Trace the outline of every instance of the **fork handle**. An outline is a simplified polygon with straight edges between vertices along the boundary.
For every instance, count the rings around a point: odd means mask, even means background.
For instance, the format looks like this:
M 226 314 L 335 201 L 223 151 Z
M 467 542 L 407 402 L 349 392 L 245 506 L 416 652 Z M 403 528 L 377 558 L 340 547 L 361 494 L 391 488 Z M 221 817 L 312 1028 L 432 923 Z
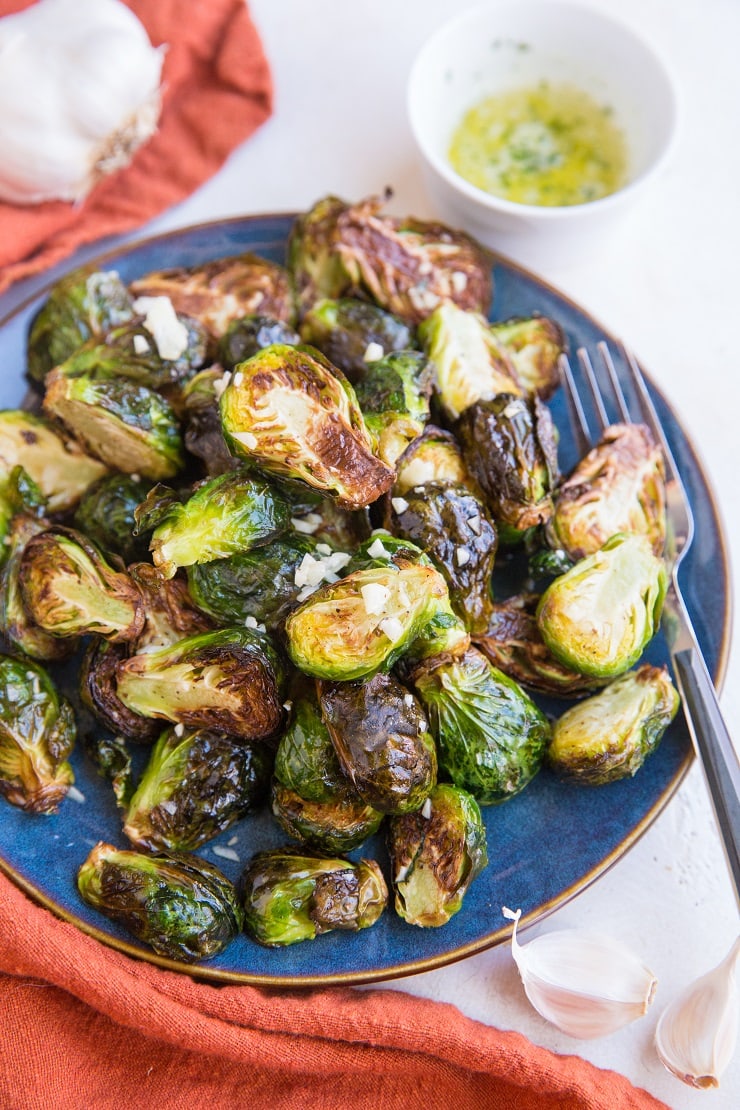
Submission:
M 704 771 L 716 818 L 739 904 L 740 900 L 740 762 L 721 713 L 715 690 L 700 652 L 693 647 L 675 652 L 674 661 L 677 682 L 682 698 L 687 723 Z

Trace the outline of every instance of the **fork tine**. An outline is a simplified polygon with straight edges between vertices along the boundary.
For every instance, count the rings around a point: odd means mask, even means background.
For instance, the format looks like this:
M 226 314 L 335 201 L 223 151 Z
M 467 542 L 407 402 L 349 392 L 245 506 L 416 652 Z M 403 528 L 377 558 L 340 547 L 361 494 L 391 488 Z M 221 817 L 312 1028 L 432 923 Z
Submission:
M 623 423 L 633 423 L 626 399 L 608 346 L 606 342 L 600 341 L 597 346 L 602 362 L 607 372 L 614 397 Z
M 577 357 L 584 377 L 588 385 L 602 433 L 608 427 L 610 423 L 603 401 L 601 392 L 588 351 L 584 348 L 578 348 Z
M 592 439 L 588 422 L 573 375 L 569 361 L 566 355 L 562 354 L 558 361 L 558 366 L 561 380 L 565 393 L 569 411 L 569 416 L 576 447 L 580 455 L 585 455 L 592 445 Z
M 663 452 L 666 466 L 666 476 L 669 481 L 680 481 L 679 475 L 672 452 L 665 436 L 661 422 L 647 388 L 641 368 L 634 355 L 625 345 L 621 344 L 623 355 L 630 373 L 641 411 L 642 420 L 650 429 Z

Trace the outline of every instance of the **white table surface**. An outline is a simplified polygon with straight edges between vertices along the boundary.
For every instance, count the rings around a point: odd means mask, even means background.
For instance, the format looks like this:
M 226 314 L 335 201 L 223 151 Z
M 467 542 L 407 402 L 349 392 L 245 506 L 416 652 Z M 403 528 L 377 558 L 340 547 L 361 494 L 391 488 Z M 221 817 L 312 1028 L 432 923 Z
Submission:
M 638 28 L 658 49 L 678 80 L 682 121 L 679 142 L 664 175 L 598 256 L 565 265 L 550 264 L 543 276 L 630 343 L 673 404 L 699 452 L 721 508 L 735 582 L 740 551 L 740 508 L 736 411 L 738 398 L 737 271 L 740 248 L 740 64 L 740 2 L 727 0 L 590 0 L 591 4 Z M 272 66 L 276 91 L 274 115 L 207 185 L 130 239 L 223 216 L 304 209 L 329 191 L 352 200 L 393 186 L 393 212 L 428 217 L 437 215 L 425 193 L 405 114 L 405 82 L 413 57 L 426 37 L 471 0 L 251 0 L 251 9 Z M 607 1039 L 575 1042 L 539 1018 L 526 999 L 506 945 L 441 969 L 391 982 L 391 987 L 455 1004 L 468 1016 L 499 1027 L 515 1029 L 554 1052 L 579 1054 L 600 1066 L 617 1070 L 677 1110 L 704 1106 L 725 1110 L 740 1106 L 740 1049 L 727 1070 L 719 1092 L 694 1092 L 666 1072 L 655 1055 L 652 1036 L 660 1011 L 688 982 L 721 961 L 739 929 L 737 911 L 699 769 L 694 766 L 669 806 L 636 845 L 606 875 L 522 938 L 558 927 L 587 926 L 620 936 L 645 958 L 660 980 L 656 1000 L 647 1016 Z M 721 701 L 731 732 L 740 739 L 740 649 L 731 648 Z M 0 301 L 0 315 L 42 283 L 35 279 L 16 287 Z

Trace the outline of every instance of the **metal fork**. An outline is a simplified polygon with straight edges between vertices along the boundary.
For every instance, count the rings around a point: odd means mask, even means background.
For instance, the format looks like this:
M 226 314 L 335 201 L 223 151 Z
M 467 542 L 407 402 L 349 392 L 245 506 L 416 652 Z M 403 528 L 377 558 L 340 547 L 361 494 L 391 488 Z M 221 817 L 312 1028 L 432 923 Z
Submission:
M 670 581 L 663 614 L 662 625 L 672 658 L 674 673 L 690 735 L 703 769 L 737 898 L 740 905 L 740 762 L 720 710 L 716 693 L 700 649 L 679 585 L 678 570 L 694 536 L 694 521 L 689 501 L 674 458 L 639 365 L 633 355 L 622 346 L 622 354 L 626 372 L 625 379 L 632 405 L 628 402 L 607 343 L 599 342 L 597 348 L 602 378 L 606 379 L 621 422 L 647 424 L 664 454 L 666 473 L 667 540 L 665 557 Z M 565 388 L 574 437 L 580 453 L 584 455 L 594 442 L 574 374 L 567 357 L 563 355 L 560 361 L 561 379 Z M 610 423 L 600 384 L 588 351 L 581 347 L 576 353 L 580 374 L 585 382 L 602 432 Z

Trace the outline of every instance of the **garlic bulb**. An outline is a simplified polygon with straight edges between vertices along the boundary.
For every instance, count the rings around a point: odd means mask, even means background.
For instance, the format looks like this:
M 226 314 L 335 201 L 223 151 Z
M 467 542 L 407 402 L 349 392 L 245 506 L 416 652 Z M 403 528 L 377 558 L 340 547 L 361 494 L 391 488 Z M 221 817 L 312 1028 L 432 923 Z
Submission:
M 27 205 L 53 199 L 77 201 L 83 198 L 100 177 L 128 164 L 135 149 L 155 132 L 160 112 L 160 84 L 164 48 L 154 48 L 136 15 L 119 0 L 40 0 L 28 9 L 0 20 L 0 200 Z
M 527 997 L 539 1014 L 570 1036 L 581 1039 L 591 1039 L 611 1033 L 646 1013 L 653 997 L 657 982 L 652 972 L 623 945 L 612 938 L 583 930 L 571 929 L 544 934 L 525 945 L 519 945 L 516 933 L 521 911 L 514 912 L 504 907 L 502 913 L 515 923 L 512 936 L 512 954 L 517 965 Z
M 738 938 L 725 959 L 717 967 L 694 982 L 667 1007 L 660 1017 L 655 1034 L 656 1050 L 665 1067 L 686 1084 L 702 1089 L 718 1087 L 721 1074 L 731 1059 L 736 1042 L 738 1023 L 738 1002 L 734 974 L 740 951 L 740 938 Z

